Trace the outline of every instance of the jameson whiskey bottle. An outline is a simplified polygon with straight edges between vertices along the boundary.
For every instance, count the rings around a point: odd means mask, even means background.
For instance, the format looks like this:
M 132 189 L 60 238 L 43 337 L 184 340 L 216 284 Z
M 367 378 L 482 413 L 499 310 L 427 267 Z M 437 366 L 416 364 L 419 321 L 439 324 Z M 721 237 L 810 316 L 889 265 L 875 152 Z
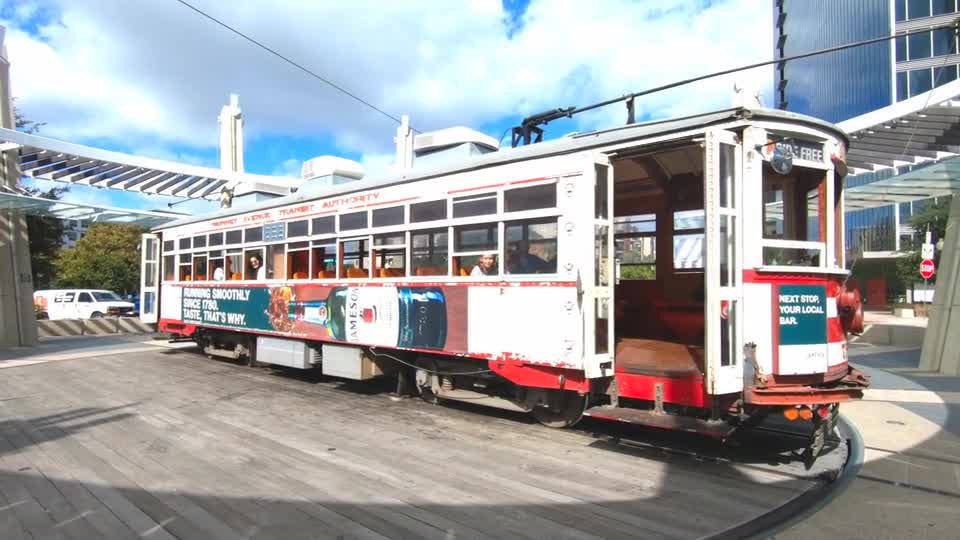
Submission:
M 362 344 L 430 349 L 443 349 L 447 330 L 446 303 L 442 290 L 437 288 L 395 287 L 337 287 L 332 290 L 326 300 L 291 301 L 288 307 L 288 319 L 325 327 L 330 337 L 337 340 Z

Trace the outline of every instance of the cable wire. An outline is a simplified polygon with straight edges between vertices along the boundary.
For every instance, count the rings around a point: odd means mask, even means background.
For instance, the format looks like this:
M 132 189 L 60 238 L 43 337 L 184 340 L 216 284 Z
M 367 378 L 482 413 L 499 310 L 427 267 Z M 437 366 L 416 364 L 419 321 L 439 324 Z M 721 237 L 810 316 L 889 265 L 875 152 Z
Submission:
M 321 81 L 361 103 L 400 124 L 402 124 L 401 120 L 360 97 L 296 62 L 264 44 L 210 15 L 202 10 L 183 0 L 175 0 L 182 5 L 250 42 L 290 64 L 304 72 Z M 411 126 L 411 130 L 417 133 L 421 132 Z
M 412 368 L 422 370 L 432 374 L 443 376 L 475 375 L 477 374 L 492 373 L 494 370 L 488 369 L 464 372 L 443 372 L 431 370 L 402 360 L 396 357 L 386 353 L 382 353 L 375 351 L 375 347 L 369 347 L 369 349 L 372 354 L 379 357 L 384 357 L 388 358 Z

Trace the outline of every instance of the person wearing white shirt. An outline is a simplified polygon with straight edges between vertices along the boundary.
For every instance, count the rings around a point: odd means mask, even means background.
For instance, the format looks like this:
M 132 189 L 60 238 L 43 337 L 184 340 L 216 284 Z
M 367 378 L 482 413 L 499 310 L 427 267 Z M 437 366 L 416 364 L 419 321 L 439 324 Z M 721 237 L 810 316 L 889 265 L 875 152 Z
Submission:
M 485 253 L 480 258 L 472 270 L 470 274 L 471 277 L 476 277 L 493 276 L 497 275 L 497 271 L 496 254 L 492 253 Z
M 251 266 L 256 273 L 256 280 L 262 280 L 266 279 L 266 273 L 261 256 L 258 254 L 252 254 L 249 260 Z

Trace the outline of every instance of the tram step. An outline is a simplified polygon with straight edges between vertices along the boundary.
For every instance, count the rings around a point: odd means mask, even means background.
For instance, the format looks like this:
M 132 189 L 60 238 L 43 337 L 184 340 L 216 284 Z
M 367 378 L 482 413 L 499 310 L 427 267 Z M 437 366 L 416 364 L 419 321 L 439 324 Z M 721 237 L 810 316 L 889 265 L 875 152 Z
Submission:
M 709 421 L 696 418 L 632 408 L 598 406 L 586 410 L 584 414 L 592 417 L 643 425 L 659 428 L 680 431 L 684 431 L 721 438 L 725 438 L 733 431 L 735 427 L 725 422 L 719 421 Z

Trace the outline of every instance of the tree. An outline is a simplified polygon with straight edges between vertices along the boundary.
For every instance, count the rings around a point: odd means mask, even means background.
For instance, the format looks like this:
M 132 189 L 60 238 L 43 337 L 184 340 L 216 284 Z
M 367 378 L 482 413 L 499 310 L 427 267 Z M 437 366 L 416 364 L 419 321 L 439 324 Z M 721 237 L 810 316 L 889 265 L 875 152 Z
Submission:
M 123 224 L 96 223 L 90 226 L 85 234 L 73 248 L 61 249 L 56 262 L 56 287 L 77 287 L 107 289 L 124 295 L 139 291 L 140 273 L 140 255 L 139 250 L 141 235 L 147 231 L 139 226 Z
M 929 230 L 932 234 L 932 239 L 934 243 L 945 237 L 949 215 L 952 196 L 939 200 L 922 212 L 911 217 L 909 221 L 921 238 L 925 238 L 925 233 Z M 921 280 L 919 273 L 919 267 L 921 260 L 920 243 L 908 247 L 908 255 L 897 260 L 897 274 L 904 284 L 908 286 Z M 940 250 L 936 250 L 935 254 L 934 263 L 939 267 Z
M 65 226 L 62 220 L 48 216 L 28 215 L 26 219 L 28 231 L 28 237 L 31 260 L 31 270 L 34 288 L 39 289 L 49 288 L 52 281 L 55 260 L 58 252 L 62 245 L 62 238 Z M 21 190 L 30 196 L 47 199 L 58 200 L 70 189 L 65 185 L 61 187 L 55 187 L 45 191 L 33 186 L 20 186 Z M 14 107 L 16 129 L 22 128 L 26 133 L 36 133 L 44 123 L 38 123 L 27 119 Z

